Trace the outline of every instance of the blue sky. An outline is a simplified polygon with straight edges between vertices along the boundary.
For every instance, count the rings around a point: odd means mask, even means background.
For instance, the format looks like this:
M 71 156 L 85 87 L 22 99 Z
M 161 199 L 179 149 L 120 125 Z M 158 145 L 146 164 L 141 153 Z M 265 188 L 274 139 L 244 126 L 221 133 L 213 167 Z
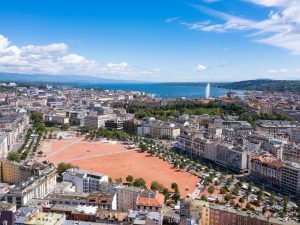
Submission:
M 66 0 L 62 1 L 54 0 L 37 0 L 19 1 L 11 0 L 2 2 L 0 10 L 0 71 L 36 74 L 76 74 L 115 79 L 154 81 L 230 81 L 262 78 L 285 79 L 300 79 L 300 1 L 296 0 L 159 0 Z

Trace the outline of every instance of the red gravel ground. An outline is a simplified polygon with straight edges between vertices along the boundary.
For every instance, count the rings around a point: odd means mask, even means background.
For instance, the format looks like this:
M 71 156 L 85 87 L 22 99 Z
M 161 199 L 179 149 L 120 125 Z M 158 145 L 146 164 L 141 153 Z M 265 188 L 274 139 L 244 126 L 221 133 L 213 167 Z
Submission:
M 81 140 L 77 139 L 67 140 L 57 140 L 45 141 L 42 146 L 45 157 L 39 157 L 39 161 L 48 160 L 56 164 L 63 161 L 71 163 L 78 166 L 83 169 L 104 173 L 115 179 L 116 178 L 122 177 L 124 182 L 127 176 L 131 175 L 135 178 L 144 178 L 149 187 L 152 181 L 157 181 L 170 189 L 171 183 L 176 182 L 180 189 L 181 194 L 184 196 L 194 191 L 196 185 L 199 181 L 198 177 L 194 176 L 189 173 L 175 170 L 172 165 L 156 157 L 151 156 L 146 153 L 141 153 L 134 150 L 127 150 L 121 145 L 115 145 L 97 142 L 90 142 Z

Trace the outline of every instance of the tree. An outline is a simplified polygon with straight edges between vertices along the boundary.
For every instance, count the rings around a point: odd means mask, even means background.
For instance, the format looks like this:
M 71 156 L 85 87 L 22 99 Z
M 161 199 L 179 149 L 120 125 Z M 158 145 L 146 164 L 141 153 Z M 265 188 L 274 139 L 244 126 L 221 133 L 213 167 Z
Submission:
M 115 180 L 115 181 L 120 184 L 122 183 L 122 178 L 120 177 Z
M 222 187 L 220 190 L 220 194 L 226 194 L 228 190 L 226 186 Z
M 8 160 L 17 162 L 21 161 L 20 156 L 17 152 L 10 152 L 8 155 Z
M 270 206 L 274 206 L 275 202 L 275 194 L 273 191 L 269 198 L 269 204 Z
M 208 189 L 208 193 L 211 194 L 215 193 L 214 192 L 214 187 L 212 186 L 211 185 Z
M 178 184 L 177 183 L 173 183 L 172 182 L 171 187 L 174 191 L 178 191 L 179 189 L 178 188 Z
M 240 187 L 237 185 L 236 185 L 232 192 L 233 192 L 234 195 L 238 196 L 239 195 Z
M 170 197 L 170 193 L 168 189 L 166 188 L 165 187 L 162 191 L 162 193 L 165 197 L 165 201 L 169 199 Z
M 226 184 L 228 186 L 230 186 L 232 184 L 233 180 L 233 178 L 231 177 L 227 179 Z
M 57 169 L 58 174 L 60 174 L 60 175 L 66 171 L 71 168 L 78 168 L 78 167 L 70 163 L 69 163 L 62 162 L 58 164 Z
M 216 186 L 220 185 L 220 183 L 217 179 L 214 183 L 215 187 Z
M 260 201 L 257 199 L 253 201 L 253 204 L 256 206 L 260 206 Z
M 250 203 L 247 203 L 246 205 L 246 209 L 249 210 L 251 209 L 251 207 Z
M 279 216 L 283 218 L 285 215 L 286 214 L 282 211 L 280 211 L 279 214 Z
M 66 123 L 61 126 L 61 130 L 64 130 L 65 131 L 69 129 L 70 127 L 71 126 L 67 123 Z
M 254 183 L 252 182 L 250 182 L 248 186 L 248 191 L 251 193 L 254 186 Z
M 242 188 L 242 182 L 240 181 L 238 181 L 236 185 L 240 188 Z
M 132 175 L 128 175 L 126 178 L 126 181 L 130 183 L 132 183 L 134 179 Z
M 287 196 L 283 196 L 283 213 L 285 214 L 287 211 L 287 206 L 289 201 L 289 197 Z
M 77 168 L 78 170 L 78 166 L 76 166 L 70 163 L 69 163 L 62 162 L 58 164 L 57 167 L 57 173 L 61 175 L 63 173 L 66 171 L 71 168 Z
M 146 183 L 144 179 L 142 178 L 138 178 L 134 180 L 133 185 L 137 187 L 145 188 L 146 190 Z
M 231 201 L 232 195 L 231 194 L 227 194 L 224 196 L 224 199 L 227 203 L 230 199 Z
M 156 181 L 153 181 L 151 184 L 150 189 L 156 191 L 160 191 L 161 193 L 164 189 L 164 186 Z
M 38 123 L 34 126 L 36 127 L 36 131 L 39 132 L 44 132 L 46 129 L 46 127 L 44 123 Z
M 31 120 L 35 123 L 42 122 L 43 118 L 43 116 L 41 112 L 33 112 L 31 115 Z
M 207 199 L 208 198 L 204 195 L 202 195 L 201 198 L 202 201 L 206 201 Z
M 147 145 L 143 143 L 139 145 L 139 147 L 143 153 L 144 152 L 147 150 Z
M 180 200 L 180 192 L 178 191 L 179 192 L 175 192 L 175 194 L 173 196 L 173 200 L 176 201 Z
M 245 200 L 242 196 L 239 200 L 240 203 L 243 204 Z
M 179 190 L 178 185 L 177 183 L 173 183 L 172 182 L 171 187 L 174 191 L 176 193 L 173 195 L 173 199 L 176 201 L 178 201 L 180 198 L 180 194 Z
M 206 186 L 209 185 L 209 181 L 206 179 L 205 179 L 203 184 Z
M 249 196 L 252 192 L 254 185 L 253 181 L 252 183 L 251 181 L 248 186 L 247 196 Z

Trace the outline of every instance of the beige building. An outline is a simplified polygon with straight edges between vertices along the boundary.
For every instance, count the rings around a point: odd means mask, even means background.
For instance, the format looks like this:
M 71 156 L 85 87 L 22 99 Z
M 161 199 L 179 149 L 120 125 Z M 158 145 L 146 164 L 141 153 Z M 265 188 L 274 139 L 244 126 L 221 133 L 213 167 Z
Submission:
M 1 162 L 0 160 L 0 166 L 1 182 L 6 183 L 13 184 L 17 184 L 25 180 L 32 175 L 32 173 L 28 167 L 23 166 L 18 163 L 6 160 L 2 160 Z

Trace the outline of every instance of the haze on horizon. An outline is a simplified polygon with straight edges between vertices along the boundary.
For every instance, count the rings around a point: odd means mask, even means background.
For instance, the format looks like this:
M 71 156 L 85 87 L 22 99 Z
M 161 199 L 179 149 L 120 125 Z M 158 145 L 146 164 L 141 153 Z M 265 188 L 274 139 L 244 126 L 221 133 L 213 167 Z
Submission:
M 37 1 L 39 0 L 23 1 L 10 0 L 2 2 L 0 9 L 0 72 L 32 74 L 69 74 L 91 76 L 108 79 L 171 82 L 179 81 L 193 82 L 246 80 L 263 78 L 293 80 L 300 80 L 300 0 L 234 0 L 230 1 L 220 0 L 166 0 L 162 1 L 154 0 L 150 1 L 146 0 L 105 0 L 101 1 L 93 0 L 63 1 L 53 0 Z

